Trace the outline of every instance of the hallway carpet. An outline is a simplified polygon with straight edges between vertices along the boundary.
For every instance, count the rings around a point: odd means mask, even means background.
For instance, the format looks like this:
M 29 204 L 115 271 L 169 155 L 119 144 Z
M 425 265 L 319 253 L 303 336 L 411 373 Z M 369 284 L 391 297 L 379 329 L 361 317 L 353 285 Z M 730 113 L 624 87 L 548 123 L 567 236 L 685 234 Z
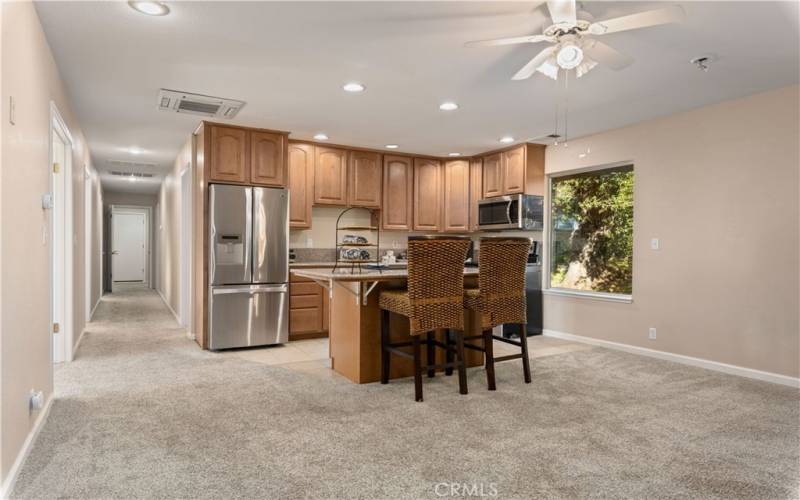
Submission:
M 414 403 L 411 381 L 358 386 L 336 377 L 323 377 L 202 351 L 185 336 L 156 294 L 143 288 L 129 287 L 104 299 L 74 362 L 56 371 L 57 395 L 48 420 L 18 478 L 14 498 L 439 498 L 450 495 L 507 498 L 797 498 L 800 473 L 800 398 L 798 390 L 599 348 L 565 353 L 534 359 L 534 383 L 525 386 L 518 362 L 497 365 L 498 391 L 487 392 L 482 369 L 470 370 L 470 395 L 459 396 L 455 378 L 425 379 L 425 403 Z

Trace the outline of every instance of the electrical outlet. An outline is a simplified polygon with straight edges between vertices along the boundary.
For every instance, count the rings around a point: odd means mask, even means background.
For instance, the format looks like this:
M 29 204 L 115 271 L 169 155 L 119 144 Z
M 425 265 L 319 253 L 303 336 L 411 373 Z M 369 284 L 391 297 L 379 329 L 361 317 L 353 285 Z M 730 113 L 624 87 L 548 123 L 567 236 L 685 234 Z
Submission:
M 306 247 L 308 248 L 312 248 L 313 246 L 313 240 L 311 237 L 307 237 L 306 240 Z
M 649 329 L 649 339 L 652 340 L 656 340 L 657 336 L 657 332 L 656 328 L 652 327 L 650 328 Z
M 651 249 L 654 250 L 659 250 L 660 246 L 660 243 L 659 238 L 652 238 L 651 241 Z

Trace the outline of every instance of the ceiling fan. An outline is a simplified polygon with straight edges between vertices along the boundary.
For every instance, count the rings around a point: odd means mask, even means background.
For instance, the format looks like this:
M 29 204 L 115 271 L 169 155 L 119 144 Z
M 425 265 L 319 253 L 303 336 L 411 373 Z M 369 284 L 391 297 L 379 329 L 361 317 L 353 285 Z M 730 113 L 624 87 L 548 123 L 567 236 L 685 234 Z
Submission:
M 547 6 L 553 23 L 540 34 L 526 36 L 466 42 L 465 47 L 482 47 L 547 42 L 552 44 L 541 51 L 513 76 L 511 80 L 521 80 L 529 78 L 537 71 L 553 79 L 557 79 L 559 70 L 575 70 L 578 78 L 584 75 L 599 63 L 619 71 L 633 62 L 633 58 L 591 37 L 681 21 L 686 17 L 682 6 L 675 5 L 596 22 L 592 22 L 578 18 L 575 0 L 549 0 Z

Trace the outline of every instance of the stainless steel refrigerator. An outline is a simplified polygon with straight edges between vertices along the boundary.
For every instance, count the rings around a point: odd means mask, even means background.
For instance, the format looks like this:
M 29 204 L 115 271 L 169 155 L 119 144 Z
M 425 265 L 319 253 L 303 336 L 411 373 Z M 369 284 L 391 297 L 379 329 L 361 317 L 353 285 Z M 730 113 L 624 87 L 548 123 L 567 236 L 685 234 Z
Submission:
M 209 189 L 209 348 L 213 350 L 284 343 L 288 341 L 289 301 L 288 274 L 288 236 L 289 232 L 288 209 L 289 193 L 287 189 L 253 187 L 212 184 Z

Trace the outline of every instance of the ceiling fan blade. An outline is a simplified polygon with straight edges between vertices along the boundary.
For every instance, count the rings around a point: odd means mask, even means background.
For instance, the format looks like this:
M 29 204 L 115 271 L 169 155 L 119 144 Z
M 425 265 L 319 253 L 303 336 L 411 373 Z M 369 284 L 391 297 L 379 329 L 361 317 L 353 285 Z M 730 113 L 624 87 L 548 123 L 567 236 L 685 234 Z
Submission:
M 665 8 L 633 14 L 607 20 L 596 22 L 590 25 L 589 30 L 590 34 L 599 35 L 630 30 L 683 21 L 686 16 L 684 9 L 679 5 L 674 5 Z
M 464 43 L 464 47 L 483 47 L 498 46 L 519 44 L 528 43 L 537 43 L 545 41 L 554 41 L 553 37 L 549 37 L 544 35 L 528 35 L 530 36 L 514 37 L 488 40 L 472 41 Z
M 624 54 L 609 46 L 599 41 L 595 40 L 589 39 L 583 47 L 583 51 L 592 59 L 597 62 L 607 66 L 615 70 L 620 70 L 631 64 L 635 60 L 631 56 Z
M 516 73 L 512 78 L 512 80 L 523 80 L 529 78 L 536 70 L 544 62 L 555 53 L 557 46 L 552 46 L 546 48 L 540 52 Z
M 562 24 L 571 26 L 575 26 L 577 21 L 576 12 L 576 4 L 575 0 L 548 0 L 547 5 L 554 25 Z

